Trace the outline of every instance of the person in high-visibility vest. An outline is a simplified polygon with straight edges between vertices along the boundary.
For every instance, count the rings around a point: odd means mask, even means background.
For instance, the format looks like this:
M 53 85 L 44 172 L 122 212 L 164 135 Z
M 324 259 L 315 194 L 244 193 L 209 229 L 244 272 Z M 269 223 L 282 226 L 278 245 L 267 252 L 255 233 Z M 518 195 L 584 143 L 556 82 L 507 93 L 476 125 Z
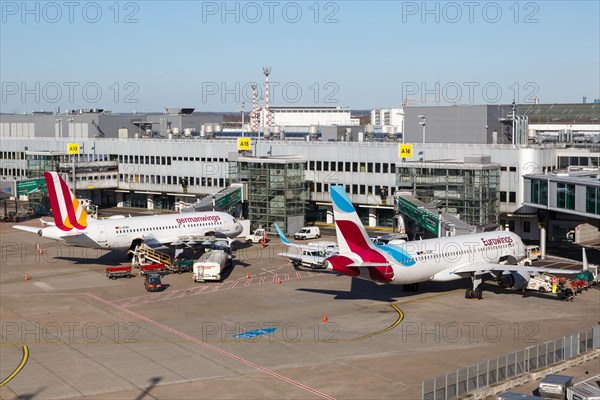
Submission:
M 552 288 L 552 293 L 555 294 L 557 290 L 558 282 L 558 280 L 556 276 L 553 276 L 551 280 Z

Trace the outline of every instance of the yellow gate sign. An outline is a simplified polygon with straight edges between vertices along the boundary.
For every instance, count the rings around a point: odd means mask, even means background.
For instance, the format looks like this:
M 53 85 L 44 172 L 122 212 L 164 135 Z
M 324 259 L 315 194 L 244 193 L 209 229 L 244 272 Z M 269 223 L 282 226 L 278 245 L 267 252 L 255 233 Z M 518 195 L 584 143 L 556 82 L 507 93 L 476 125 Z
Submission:
M 399 154 L 400 158 L 412 158 L 413 154 L 413 145 L 411 144 L 403 144 L 399 145 Z
M 69 143 L 68 146 L 68 154 L 79 154 L 79 144 L 77 143 Z
M 238 150 L 242 151 L 245 150 L 251 150 L 251 142 L 250 138 L 246 138 L 244 137 L 242 138 L 238 138 L 238 147 L 237 145 Z

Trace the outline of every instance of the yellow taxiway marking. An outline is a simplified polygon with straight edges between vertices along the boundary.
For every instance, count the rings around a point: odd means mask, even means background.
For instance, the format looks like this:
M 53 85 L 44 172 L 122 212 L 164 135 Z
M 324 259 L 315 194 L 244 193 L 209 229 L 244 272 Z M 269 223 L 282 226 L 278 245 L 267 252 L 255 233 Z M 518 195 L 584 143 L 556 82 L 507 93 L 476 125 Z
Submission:
M 23 348 L 23 354 L 22 359 L 20 363 L 17 368 L 13 371 L 11 375 L 10 375 L 0 383 L 0 387 L 4 386 L 6 384 L 16 376 L 23 368 L 28 360 L 29 354 L 28 346 L 27 345 L 23 345 L 22 350 Z
M 398 313 L 399 314 L 398 318 L 393 324 L 388 327 L 376 332 L 375 332 L 355 338 L 347 340 L 341 340 L 339 341 L 353 342 L 365 339 L 384 333 L 393 329 L 401 323 L 404 318 L 404 314 L 400 308 L 393 304 L 390 306 L 395 309 Z

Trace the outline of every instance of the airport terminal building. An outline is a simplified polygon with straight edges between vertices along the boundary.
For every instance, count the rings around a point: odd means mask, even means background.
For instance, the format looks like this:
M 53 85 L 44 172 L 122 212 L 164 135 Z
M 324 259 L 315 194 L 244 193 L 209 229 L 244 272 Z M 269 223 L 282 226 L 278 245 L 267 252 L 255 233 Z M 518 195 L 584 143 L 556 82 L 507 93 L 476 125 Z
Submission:
M 296 157 L 304 167 L 306 217 L 308 221 L 333 222 L 329 189 L 332 185 L 344 185 L 365 225 L 392 227 L 397 194 L 408 192 L 445 211 L 460 214 L 470 224 L 504 224 L 524 238 L 537 239 L 540 214 L 529 202 L 525 175 L 540 175 L 571 166 L 594 169 L 599 167 L 600 145 L 594 141 L 600 129 L 597 121 L 584 120 L 598 111 L 592 108 L 600 104 L 577 105 L 579 116 L 572 116 L 571 130 L 556 129 L 554 140 L 542 140 L 542 132 L 531 129 L 525 116 L 511 117 L 514 106 L 495 106 L 409 107 L 405 109 L 405 132 L 393 137 L 374 137 L 364 134 L 315 138 L 307 135 L 306 140 L 288 140 L 284 138 L 252 139 L 251 150 L 239 152 L 237 138 L 219 138 L 218 133 L 222 125 L 222 116 L 186 113 L 185 109 L 170 109 L 163 115 L 113 114 L 98 110 L 61 114 L 1 115 L 0 134 L 3 144 L 0 156 L 3 187 L 7 188 L 17 181 L 38 177 L 47 168 L 64 172 L 69 185 L 73 185 L 73 163 L 77 195 L 102 206 L 118 205 L 158 209 L 176 209 L 179 203 L 192 203 L 226 189 L 240 178 L 231 172 L 239 170 L 239 154 L 246 160 L 252 157 L 266 158 Z M 599 226 L 600 210 L 596 209 L 583 220 Z M 79 152 L 74 156 L 67 154 L 68 143 L 79 143 Z M 566 218 L 563 229 L 572 229 L 582 221 Z M 401 156 L 400 148 L 412 143 L 412 157 Z M 587 128 L 583 137 L 576 127 L 583 121 Z M 334 130 L 350 132 L 350 127 L 332 126 Z M 425 115 L 425 133 L 418 121 Z M 435 189 L 426 191 L 426 186 L 434 183 Z M 574 107 L 563 106 L 563 114 Z M 547 125 L 543 134 L 552 135 Z M 551 112 L 561 114 L 556 106 Z

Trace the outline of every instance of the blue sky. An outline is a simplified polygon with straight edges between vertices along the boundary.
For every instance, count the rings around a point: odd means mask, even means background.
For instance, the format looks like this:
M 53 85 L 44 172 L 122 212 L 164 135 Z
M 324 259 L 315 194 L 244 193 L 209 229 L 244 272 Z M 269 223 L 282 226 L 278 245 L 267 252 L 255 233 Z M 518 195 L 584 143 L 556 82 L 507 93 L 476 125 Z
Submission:
M 99 107 L 119 112 L 160 111 L 167 107 L 191 107 L 206 111 L 231 111 L 251 108 L 251 82 L 258 82 L 264 94 L 262 66 L 271 66 L 271 105 L 335 105 L 360 109 L 400 106 L 405 98 L 411 104 L 468 104 L 526 102 L 578 102 L 600 98 L 600 6 L 598 1 L 460 1 L 454 2 L 388 1 L 378 2 L 356 1 L 259 1 L 255 2 L 187 1 L 108 1 L 40 2 L 2 1 L 0 72 L 2 84 L 1 112 L 8 112 Z

